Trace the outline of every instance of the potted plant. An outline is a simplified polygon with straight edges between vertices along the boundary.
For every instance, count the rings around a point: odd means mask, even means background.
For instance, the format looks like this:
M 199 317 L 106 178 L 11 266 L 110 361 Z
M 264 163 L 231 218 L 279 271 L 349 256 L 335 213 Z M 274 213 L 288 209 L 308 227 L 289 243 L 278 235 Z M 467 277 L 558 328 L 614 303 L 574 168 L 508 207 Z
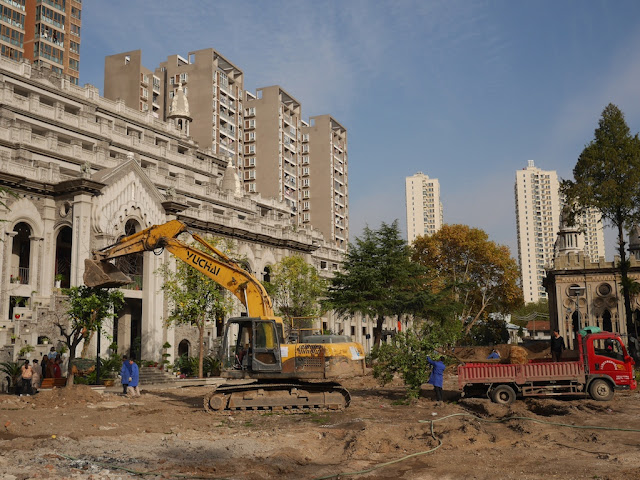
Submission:
M 17 356 L 22 357 L 34 351 L 35 351 L 35 347 L 29 344 L 25 344 L 19 351 Z
M 17 335 L 16 334 L 12 334 L 10 338 L 11 342 L 11 344 L 15 344 L 17 337 Z
M 172 355 L 166 351 L 171 348 L 171 344 L 169 342 L 165 342 L 162 347 L 165 351 L 162 355 L 162 360 L 161 364 L 159 368 L 162 370 L 164 369 L 168 369 L 170 363 L 171 362 L 167 359 Z
M 42 339 L 42 343 L 43 345 L 47 345 L 49 342 L 49 341 L 48 337 L 43 337 Z
M 61 283 L 64 279 L 64 275 L 60 274 L 56 274 L 54 278 L 55 282 L 55 288 L 61 288 Z

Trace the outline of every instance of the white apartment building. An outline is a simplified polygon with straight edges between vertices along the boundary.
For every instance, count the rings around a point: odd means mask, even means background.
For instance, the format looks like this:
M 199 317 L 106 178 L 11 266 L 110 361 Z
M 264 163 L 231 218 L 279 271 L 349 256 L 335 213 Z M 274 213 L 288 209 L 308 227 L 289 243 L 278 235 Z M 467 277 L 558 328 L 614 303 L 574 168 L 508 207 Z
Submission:
M 533 160 L 529 160 L 526 168 L 516 172 L 515 193 L 518 248 L 518 256 L 521 273 L 521 285 L 526 303 L 535 302 L 542 298 L 547 298 L 547 294 L 542 284 L 542 280 L 546 275 L 545 267 L 552 265 L 556 240 L 560 225 L 560 216 L 563 204 L 559 191 L 559 182 L 557 172 L 542 170 L 536 167 Z M 585 243 L 584 247 L 585 253 L 595 261 L 600 257 L 604 257 L 604 239 L 600 214 L 591 210 L 577 221 L 584 235 Z
M 433 179 L 419 171 L 414 175 L 406 178 L 405 184 L 406 202 L 407 231 L 408 243 L 411 244 L 418 236 L 431 235 L 438 231 L 443 226 L 443 208 L 440 199 L 440 187 L 438 179 Z
M 529 160 L 526 168 L 516 172 L 515 192 L 517 236 L 518 242 L 518 258 L 521 271 L 521 282 L 525 303 L 536 302 L 541 298 L 547 297 L 542 281 L 546 274 L 545 267 L 553 261 L 556 236 L 559 230 L 560 214 L 560 204 L 558 176 L 556 171 L 546 171 L 535 167 L 533 160 Z

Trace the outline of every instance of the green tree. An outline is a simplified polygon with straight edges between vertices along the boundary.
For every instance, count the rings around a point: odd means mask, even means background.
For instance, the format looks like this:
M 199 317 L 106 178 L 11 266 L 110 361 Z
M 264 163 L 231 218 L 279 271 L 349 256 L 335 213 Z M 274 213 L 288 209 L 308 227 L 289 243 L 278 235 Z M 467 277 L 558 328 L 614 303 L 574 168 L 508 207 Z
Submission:
M 204 333 L 207 322 L 221 321 L 232 309 L 232 300 L 223 287 L 185 262 L 177 261 L 175 271 L 171 269 L 169 263 L 165 263 L 159 270 L 164 280 L 162 289 L 166 294 L 170 309 L 170 313 L 166 321 L 167 325 L 178 325 L 182 324 L 191 325 L 197 328 L 199 333 L 198 346 L 199 357 L 198 366 L 198 375 L 202 379 L 205 353 L 204 348 Z M 218 249 L 221 240 L 209 238 L 205 240 Z M 199 243 L 194 243 L 193 246 L 208 253 L 214 254 Z
M 419 395 L 421 386 L 429 379 L 430 366 L 427 361 L 427 356 L 441 356 L 437 351 L 455 343 L 461 332 L 462 326 L 461 322 L 446 322 L 442 324 L 434 324 L 430 322 L 420 322 L 414 329 L 399 333 L 392 338 L 391 342 L 382 344 L 374 353 L 373 375 L 383 385 L 387 384 L 398 374 L 407 388 L 407 397 L 416 399 Z
M 522 305 L 523 299 L 522 292 L 518 285 L 519 271 L 517 264 L 511 257 L 508 247 L 499 245 L 488 239 L 488 235 L 482 230 L 464 225 L 445 225 L 433 235 L 417 237 L 413 245 L 413 260 L 423 265 L 431 271 L 432 287 L 436 293 L 450 288 L 450 299 L 458 305 L 457 318 L 465 322 L 467 335 L 477 320 L 492 312 L 505 313 Z
M 536 320 L 548 321 L 550 316 L 549 313 L 549 306 L 548 299 L 542 298 L 535 302 L 530 302 L 513 311 L 511 315 L 511 322 L 521 327 L 526 327 L 529 321 Z
M 113 290 L 83 286 L 62 290 L 68 297 L 68 308 L 66 312 L 69 321 L 64 322 L 59 319 L 54 322 L 63 337 L 69 350 L 69 357 L 67 377 L 67 386 L 73 385 L 72 360 L 76 359 L 76 350 L 81 341 L 89 342 L 94 332 L 101 328 L 105 319 L 114 317 L 124 303 L 124 295 L 118 290 Z
M 303 257 L 296 255 L 284 258 L 271 268 L 270 282 L 264 282 L 265 288 L 272 299 L 276 313 L 281 316 L 290 319 L 299 319 L 318 316 L 322 314 L 319 302 L 320 299 L 326 296 L 327 280 L 319 276 L 317 270 L 306 262 Z M 306 326 L 309 322 L 298 322 L 302 326 Z
M 640 286 L 628 277 L 630 266 L 625 247 L 625 231 L 640 222 L 640 140 L 637 134 L 631 135 L 623 114 L 617 106 L 610 104 L 604 109 L 593 139 L 582 151 L 573 170 L 574 181 L 564 180 L 561 184 L 561 191 L 566 197 L 566 202 L 569 208 L 569 223 L 575 223 L 577 216 L 592 207 L 600 211 L 604 220 L 617 231 L 617 239 L 619 259 L 618 269 L 621 275 L 621 284 L 624 300 L 627 326 L 633 325 L 630 296 L 638 292 Z
M 353 315 L 358 313 L 375 319 L 374 336 L 374 346 L 380 346 L 383 323 L 386 316 L 397 316 L 400 321 L 403 315 L 414 313 L 418 310 L 427 311 L 430 303 L 429 293 L 424 287 L 425 268 L 411 261 L 411 250 L 400 236 L 397 220 L 390 224 L 382 223 L 378 231 L 365 227 L 362 238 L 356 238 L 354 244 L 350 245 L 341 270 L 335 274 L 328 289 L 326 306 L 333 309 L 340 315 Z

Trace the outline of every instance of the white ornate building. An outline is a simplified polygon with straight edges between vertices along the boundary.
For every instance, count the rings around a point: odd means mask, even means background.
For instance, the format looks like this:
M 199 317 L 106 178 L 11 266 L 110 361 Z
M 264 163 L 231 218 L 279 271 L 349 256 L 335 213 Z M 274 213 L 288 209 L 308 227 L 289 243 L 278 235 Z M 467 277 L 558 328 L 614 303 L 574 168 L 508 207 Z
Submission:
M 561 220 L 560 232 L 558 233 L 557 250 L 552 267 L 547 270 L 543 284 L 548 294 L 549 302 L 551 330 L 557 329 L 565 339 L 568 348 L 574 348 L 575 334 L 581 329 L 587 326 L 596 326 L 605 331 L 619 332 L 629 347 L 632 338 L 638 339 L 640 330 L 640 295 L 631 296 L 632 322 L 627 322 L 623 295 L 621 289 L 621 277 L 618 269 L 619 257 L 615 258 L 614 262 L 606 262 L 603 257 L 598 261 L 593 261 L 585 254 L 584 243 L 584 231 L 577 227 L 571 227 Z M 632 280 L 640 281 L 640 229 L 636 228 L 629 234 L 629 253 L 630 267 L 629 276 Z
M 40 357 L 52 345 L 44 345 L 45 336 L 55 343 L 61 338 L 52 323 L 61 312 L 56 307 L 62 297 L 55 281 L 66 287 L 82 284 L 84 265 L 92 250 L 111 244 L 121 236 L 177 218 L 204 234 L 232 239 L 238 253 L 246 259 L 258 279 L 269 273 L 269 266 L 290 255 L 299 254 L 327 276 L 340 267 L 343 254 L 315 229 L 294 224 L 290 210 L 284 202 L 244 194 L 234 167 L 222 157 L 202 149 L 185 133 L 189 127 L 188 103 L 176 95 L 177 107 L 169 123 L 161 122 L 151 114 L 127 108 L 122 101 L 106 100 L 91 84 L 81 88 L 49 70 L 32 67 L 29 63 L 0 60 L 0 186 L 8 187 L 19 196 L 2 198 L 8 209 L 0 208 L 0 274 L 0 360 L 15 358 L 25 344 L 37 347 L 31 358 Z M 141 359 L 160 360 L 164 341 L 173 345 L 172 354 L 193 353 L 197 336 L 189 327 L 166 328 L 167 305 L 161 290 L 161 280 L 154 272 L 172 256 L 147 252 L 122 263 L 136 281 L 124 291 L 127 303 L 113 324 L 105 326 L 101 352 L 113 341 L 117 342 L 119 353 L 135 353 L 137 343 Z M 346 333 L 367 346 L 366 336 L 373 327 L 359 319 L 341 320 L 329 315 L 321 320 L 323 328 Z M 223 324 L 208 326 L 206 336 L 211 341 L 222 333 Z M 242 310 L 238 303 L 236 315 Z

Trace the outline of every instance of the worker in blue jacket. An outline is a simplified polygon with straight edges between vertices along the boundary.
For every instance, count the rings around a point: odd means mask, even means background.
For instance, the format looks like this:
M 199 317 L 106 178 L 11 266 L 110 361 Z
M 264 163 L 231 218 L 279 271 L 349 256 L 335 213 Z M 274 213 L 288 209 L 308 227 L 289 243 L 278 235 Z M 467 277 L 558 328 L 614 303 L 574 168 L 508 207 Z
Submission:
M 428 355 L 427 360 L 432 365 L 432 369 L 428 383 L 433 385 L 434 387 L 436 398 L 436 406 L 441 406 L 443 398 L 442 392 L 443 380 L 443 375 L 445 370 L 444 357 L 440 357 L 440 359 L 434 361 Z
M 129 376 L 128 381 L 127 394 L 129 397 L 133 397 L 140 396 L 139 386 L 139 370 L 138 365 L 134 362 L 133 358 L 129 358 Z
M 127 356 L 124 354 L 122 358 L 123 360 L 120 373 L 123 390 L 122 394 L 125 395 L 127 394 L 127 390 L 130 374 L 129 362 Z

